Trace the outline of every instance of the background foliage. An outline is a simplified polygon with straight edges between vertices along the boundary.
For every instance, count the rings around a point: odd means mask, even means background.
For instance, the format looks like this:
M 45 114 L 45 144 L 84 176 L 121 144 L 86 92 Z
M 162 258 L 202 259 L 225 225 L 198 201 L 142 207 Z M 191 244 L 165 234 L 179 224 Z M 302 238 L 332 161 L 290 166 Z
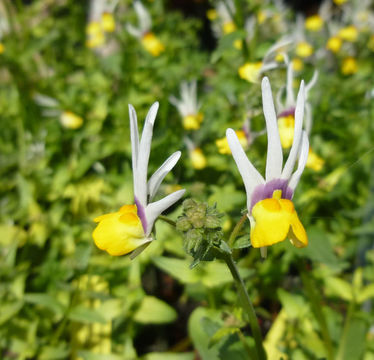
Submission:
M 209 46 L 201 40 L 208 27 L 222 28 L 220 13 L 215 20 L 187 17 L 162 0 L 144 2 L 153 20 L 152 30 L 166 47 L 159 56 L 152 56 L 126 29 L 126 25 L 138 22 L 131 1 L 120 0 L 114 11 L 115 31 L 106 33 L 104 44 L 97 48 L 86 47 L 89 3 L 70 0 L 35 0 L 26 5 L 21 1 L 4 0 L 1 4 L 0 105 L 1 128 L 0 137 L 0 220 L 0 358 L 5 359 L 187 359 L 247 359 L 246 346 L 253 344 L 249 330 L 237 305 L 237 295 L 228 269 L 220 262 L 201 263 L 190 271 L 191 258 L 184 253 L 181 234 L 166 223 L 156 222 L 157 240 L 133 262 L 127 257 L 111 257 L 95 248 L 91 236 L 94 217 L 132 202 L 131 146 L 129 141 L 128 104 L 132 103 L 143 120 L 149 107 L 157 99 L 160 103 L 152 146 L 150 172 L 155 170 L 168 155 L 181 148 L 182 158 L 162 189 L 163 196 L 178 186 L 187 189 L 187 197 L 217 205 L 218 210 L 224 213 L 223 230 L 229 234 L 247 204 L 242 181 L 231 156 L 219 153 L 215 141 L 224 137 L 227 126 L 239 130 L 250 120 L 253 132 L 261 132 L 264 127 L 259 83 L 251 83 L 239 77 L 238 68 L 248 61 L 260 61 L 270 47 L 284 35 L 295 36 L 285 50 L 291 60 L 295 58 L 296 35 L 301 34 L 313 45 L 314 54 L 302 60 L 303 68 L 295 74 L 295 90 L 303 77 L 308 82 L 317 68 L 320 76 L 309 96 L 313 117 L 310 145 L 324 162 L 321 171 L 306 168 L 295 197 L 295 205 L 309 236 L 310 245 L 303 250 L 295 249 L 286 241 L 270 248 L 268 258 L 262 262 L 258 250 L 236 249 L 238 265 L 259 315 L 269 359 L 321 359 L 332 348 L 337 359 L 374 359 L 373 333 L 374 263 L 373 233 L 374 193 L 373 4 L 350 1 L 342 5 L 331 4 L 332 10 L 319 33 L 301 29 L 294 12 L 278 3 L 249 0 L 236 3 L 236 30 L 228 34 L 215 30 L 215 46 Z M 181 81 L 198 81 L 198 97 L 204 118 L 199 130 L 184 130 L 181 116 L 169 100 L 170 94 L 178 97 Z M 357 41 L 345 44 L 337 54 L 327 50 L 326 42 L 336 29 L 352 24 L 359 30 Z M 261 134 L 249 145 L 247 154 L 257 167 L 264 172 L 266 135 Z M 286 83 L 286 67 L 281 60 L 277 68 L 267 72 L 275 94 Z M 63 123 L 62 115 L 70 111 L 84 121 L 76 129 Z M 195 167 L 191 155 L 194 147 L 200 148 L 207 161 L 201 170 Z M 357 61 L 357 70 L 345 75 L 341 65 L 348 55 Z M 369 17 L 366 23 L 354 20 L 359 10 L 365 10 Z M 244 30 L 245 19 L 254 19 L 252 33 Z M 181 210 L 177 204 L 167 215 L 175 220 Z M 249 224 L 245 224 L 243 237 L 249 239 Z M 243 41 L 241 50 L 233 45 L 235 40 Z M 213 10 L 217 2 L 205 5 Z

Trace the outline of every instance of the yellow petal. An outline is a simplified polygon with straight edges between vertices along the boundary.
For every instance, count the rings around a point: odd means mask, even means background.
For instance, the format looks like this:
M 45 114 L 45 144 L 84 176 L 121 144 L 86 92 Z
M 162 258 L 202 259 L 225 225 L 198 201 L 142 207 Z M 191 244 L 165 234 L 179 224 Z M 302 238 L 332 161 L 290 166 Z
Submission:
M 96 218 L 95 221 L 99 222 L 93 233 L 93 239 L 98 248 L 107 251 L 110 255 L 117 256 L 126 254 L 134 250 L 145 243 L 151 241 L 145 237 L 144 230 L 140 219 L 134 211 L 136 211 L 136 205 L 131 205 L 129 206 L 123 206 L 120 211 L 113 213 L 103 215 Z
M 159 56 L 165 49 L 164 45 L 162 43 L 152 32 L 148 32 L 143 36 L 142 40 L 141 40 L 144 47 L 152 56 Z
M 305 230 L 299 219 L 291 200 L 285 199 L 278 199 L 275 197 L 262 200 L 255 205 L 252 210 L 252 215 L 255 221 L 254 227 L 251 230 L 251 242 L 253 247 L 256 248 L 269 246 L 280 242 L 284 240 L 288 237 L 293 245 L 297 247 L 305 247 L 308 243 L 307 235 Z
M 290 148 L 292 144 L 294 135 L 294 130 L 295 122 L 294 117 L 293 115 L 289 115 L 284 117 L 280 117 L 278 120 L 278 126 L 281 143 L 282 147 L 286 149 Z
M 255 83 L 259 81 L 259 77 L 260 71 L 262 67 L 262 62 L 257 62 L 253 63 L 247 63 L 240 67 L 238 71 L 240 78 L 241 78 L 248 81 L 252 83 Z

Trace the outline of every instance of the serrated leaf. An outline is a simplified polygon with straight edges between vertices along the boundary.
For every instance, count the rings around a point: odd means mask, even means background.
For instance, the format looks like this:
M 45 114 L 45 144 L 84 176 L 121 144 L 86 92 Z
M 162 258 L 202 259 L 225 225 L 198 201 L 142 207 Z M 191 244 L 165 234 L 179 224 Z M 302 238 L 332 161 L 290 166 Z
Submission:
M 236 239 L 232 247 L 234 249 L 240 249 L 247 248 L 251 246 L 250 238 L 249 234 L 242 236 Z
M 176 320 L 177 316 L 176 310 L 163 301 L 155 297 L 151 296 L 145 296 L 142 301 L 139 307 L 134 316 L 134 320 L 140 323 L 147 324 L 161 324 L 168 323 L 172 322 Z

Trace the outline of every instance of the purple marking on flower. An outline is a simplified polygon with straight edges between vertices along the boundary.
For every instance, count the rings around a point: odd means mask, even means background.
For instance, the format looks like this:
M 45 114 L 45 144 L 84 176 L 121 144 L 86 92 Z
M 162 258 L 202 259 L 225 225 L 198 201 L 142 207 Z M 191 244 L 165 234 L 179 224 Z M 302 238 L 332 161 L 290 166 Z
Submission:
M 279 114 L 278 113 L 278 118 L 285 117 L 289 116 L 290 115 L 294 116 L 295 111 L 295 107 L 292 107 L 283 111 Z
M 134 198 L 137 208 L 137 214 L 141 221 L 143 228 L 143 229 L 146 234 L 147 230 L 147 222 L 145 214 L 145 210 L 143 206 L 140 203 L 136 197 Z
M 267 183 L 258 185 L 254 190 L 252 194 L 250 212 L 252 212 L 254 205 L 258 202 L 267 198 L 272 198 L 274 190 L 281 190 L 282 194 L 281 199 L 287 199 L 291 200 L 293 195 L 292 189 L 288 187 L 288 180 L 284 179 L 274 179 Z

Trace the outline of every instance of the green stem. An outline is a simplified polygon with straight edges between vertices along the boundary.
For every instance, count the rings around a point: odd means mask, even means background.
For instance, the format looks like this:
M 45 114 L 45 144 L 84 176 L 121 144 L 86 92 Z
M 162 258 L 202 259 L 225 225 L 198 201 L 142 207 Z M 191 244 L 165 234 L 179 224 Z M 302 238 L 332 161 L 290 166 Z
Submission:
M 235 226 L 228 240 L 228 244 L 231 248 L 233 246 L 234 242 L 240 231 L 243 225 L 247 218 L 248 213 L 247 215 L 247 213 L 241 217 L 239 221 Z
M 321 304 L 321 300 L 317 292 L 315 287 L 312 282 L 309 274 L 307 274 L 305 269 L 300 266 L 300 272 L 302 281 L 309 300 L 314 314 L 317 321 L 320 327 L 324 345 L 326 349 L 327 356 L 327 360 L 334 360 L 334 353 L 333 344 L 329 332 L 326 320 L 322 310 Z
M 256 350 L 255 357 L 256 360 L 266 360 L 267 358 L 262 342 L 262 337 L 261 332 L 253 305 L 246 290 L 244 282 L 241 277 L 231 254 L 227 253 L 223 253 L 223 258 L 229 268 L 239 292 L 239 297 L 242 306 L 248 317 L 249 322 L 254 340 L 255 340 L 255 346 Z
M 163 221 L 169 224 L 174 227 L 176 227 L 176 222 L 166 217 L 167 216 L 160 215 L 158 218 Z
M 345 353 L 348 339 L 350 324 L 356 307 L 355 300 L 353 299 L 350 304 L 348 310 L 346 318 L 342 335 L 339 344 L 338 352 L 337 355 L 336 360 L 342 360 L 346 357 L 344 355 Z

